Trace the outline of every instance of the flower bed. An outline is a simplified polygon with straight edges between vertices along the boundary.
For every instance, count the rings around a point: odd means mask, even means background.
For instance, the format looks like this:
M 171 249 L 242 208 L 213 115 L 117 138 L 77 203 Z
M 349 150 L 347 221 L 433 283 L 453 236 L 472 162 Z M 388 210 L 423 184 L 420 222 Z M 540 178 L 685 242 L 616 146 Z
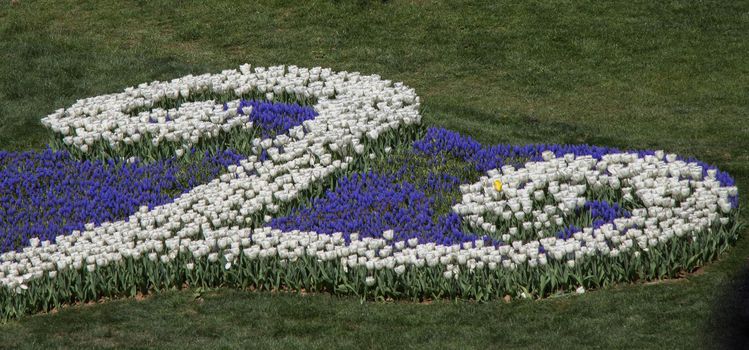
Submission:
M 126 218 L 104 217 L 53 238 L 48 234 L 20 241 L 27 247 L 0 255 L 0 304 L 3 319 L 64 304 L 183 286 L 232 286 L 270 290 L 287 289 L 353 294 L 368 298 L 424 298 L 457 297 L 484 300 L 512 295 L 541 297 L 558 292 L 599 287 L 616 282 L 677 276 L 715 258 L 737 238 L 737 190 L 729 176 L 706 164 L 657 151 L 627 152 L 603 147 L 544 145 L 486 147 L 448 130 L 420 128 L 419 100 L 412 89 L 371 75 L 294 67 L 250 68 L 247 64 L 238 70 L 140 85 L 120 93 L 82 100 L 42 120 L 54 134 L 52 145 L 77 159 L 137 159 L 154 165 L 197 148 L 211 158 L 231 146 L 247 157 L 226 165 L 217 179 L 191 188 L 176 199 L 148 202 Z M 301 105 L 272 105 L 244 99 L 258 97 Z

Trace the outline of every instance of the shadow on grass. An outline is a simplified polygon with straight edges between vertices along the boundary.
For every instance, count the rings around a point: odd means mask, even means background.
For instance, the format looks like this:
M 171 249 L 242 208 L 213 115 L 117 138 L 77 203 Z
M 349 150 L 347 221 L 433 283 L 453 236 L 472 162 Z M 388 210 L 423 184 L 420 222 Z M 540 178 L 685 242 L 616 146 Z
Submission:
M 709 347 L 714 347 L 722 349 L 749 349 L 749 261 L 742 271 L 721 285 L 721 294 L 713 306 L 712 313 L 708 325 L 708 332 L 711 336 L 707 339 L 712 343 L 706 345 Z

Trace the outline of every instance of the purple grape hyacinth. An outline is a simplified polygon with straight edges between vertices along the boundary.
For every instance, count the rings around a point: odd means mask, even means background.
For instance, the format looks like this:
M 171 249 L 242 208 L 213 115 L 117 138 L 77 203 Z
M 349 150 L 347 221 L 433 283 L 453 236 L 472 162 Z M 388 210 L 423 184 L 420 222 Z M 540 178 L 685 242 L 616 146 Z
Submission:
M 171 202 L 176 195 L 215 178 L 230 164 L 237 164 L 245 157 L 228 150 L 212 156 L 207 154 L 198 162 L 183 165 L 173 158 L 149 164 L 109 161 L 77 161 L 64 151 L 57 152 L 48 149 L 42 152 L 0 152 L 0 251 L 5 252 L 27 246 L 31 237 L 54 241 L 57 235 L 68 234 L 75 230 L 82 230 L 86 223 L 99 224 L 103 222 L 126 218 L 144 205 L 151 207 Z
M 452 244 L 476 240 L 476 236 L 463 233 L 461 229 L 461 221 L 458 215 L 453 213 L 435 218 L 435 213 L 432 207 L 434 200 L 426 195 L 414 185 L 406 181 L 398 182 L 394 175 L 380 174 L 371 172 L 359 173 L 339 179 L 336 189 L 327 192 L 322 198 L 314 199 L 309 207 L 297 209 L 287 216 L 273 219 L 268 225 L 283 230 L 299 230 L 330 234 L 341 231 L 348 240 L 351 233 L 357 233 L 362 237 L 381 237 L 384 230 L 394 230 L 394 241 L 417 238 L 420 243 Z

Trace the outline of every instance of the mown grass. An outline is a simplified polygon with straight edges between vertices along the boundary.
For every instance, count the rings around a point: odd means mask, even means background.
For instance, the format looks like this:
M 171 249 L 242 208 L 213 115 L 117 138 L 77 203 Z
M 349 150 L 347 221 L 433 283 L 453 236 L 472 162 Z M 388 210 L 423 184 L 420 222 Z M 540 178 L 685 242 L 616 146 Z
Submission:
M 221 70 L 247 62 L 260 66 L 283 64 L 326 67 L 380 75 L 418 89 L 426 122 L 466 133 L 485 143 L 588 143 L 627 148 L 662 149 L 714 163 L 735 176 L 742 194 L 749 189 L 749 62 L 749 4 L 745 2 L 682 1 L 662 2 L 632 1 L 618 3 L 529 1 L 518 4 L 490 1 L 307 1 L 209 2 L 175 1 L 21 1 L 16 5 L 0 2 L 0 150 L 42 149 L 47 136 L 38 119 L 81 98 L 117 91 L 139 83 Z M 143 301 L 117 300 L 94 306 L 74 306 L 50 315 L 35 315 L 0 326 L 0 347 L 17 348 L 51 347 L 232 348 L 259 347 L 514 347 L 691 348 L 716 345 L 714 335 L 729 335 L 739 327 L 713 310 L 730 311 L 738 307 L 724 304 L 749 258 L 749 241 L 743 238 L 730 253 L 698 274 L 673 283 L 625 285 L 579 296 L 531 302 L 477 304 L 445 301 L 427 305 L 403 303 L 367 303 L 325 295 L 305 296 L 222 290 L 206 294 L 202 303 L 189 291 L 163 293 Z

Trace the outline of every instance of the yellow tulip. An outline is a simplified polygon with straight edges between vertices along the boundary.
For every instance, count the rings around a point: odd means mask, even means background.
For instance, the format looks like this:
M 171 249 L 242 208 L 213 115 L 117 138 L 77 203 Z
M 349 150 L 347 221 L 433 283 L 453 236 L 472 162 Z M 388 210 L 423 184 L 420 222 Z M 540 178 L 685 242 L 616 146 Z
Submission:
M 503 184 L 502 183 L 500 180 L 495 180 L 493 184 L 496 191 L 500 192 L 502 189 Z

